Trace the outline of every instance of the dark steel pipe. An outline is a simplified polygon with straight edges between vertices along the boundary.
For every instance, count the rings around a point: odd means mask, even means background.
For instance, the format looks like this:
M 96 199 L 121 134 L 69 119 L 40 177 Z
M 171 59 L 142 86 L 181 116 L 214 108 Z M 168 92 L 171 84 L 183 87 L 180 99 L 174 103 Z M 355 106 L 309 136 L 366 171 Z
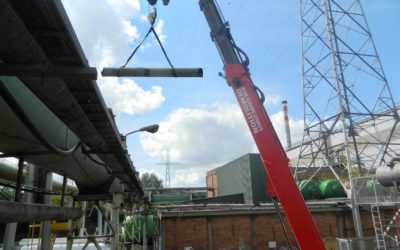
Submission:
M 202 68 L 103 68 L 101 73 L 103 77 L 203 77 L 203 72 Z
M 83 212 L 80 208 L 75 208 L 59 207 L 47 205 L 22 203 L 18 202 L 0 201 L 0 223 L 21 222 L 38 221 L 61 220 L 78 219 L 82 216 Z

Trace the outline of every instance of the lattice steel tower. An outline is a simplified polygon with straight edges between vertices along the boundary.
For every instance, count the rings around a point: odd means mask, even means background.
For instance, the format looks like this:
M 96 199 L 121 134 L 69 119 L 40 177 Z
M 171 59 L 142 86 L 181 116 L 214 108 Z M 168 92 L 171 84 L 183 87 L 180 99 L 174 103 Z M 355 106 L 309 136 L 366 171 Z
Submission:
M 362 237 L 362 225 L 355 194 L 354 177 L 368 175 L 378 166 L 388 161 L 400 151 L 399 146 L 400 134 L 397 126 L 399 119 L 398 111 L 395 104 L 366 20 L 363 9 L 359 0 L 301 0 L 303 77 L 304 115 L 304 133 L 298 159 L 292 162 L 296 167 L 296 174 L 302 167 L 302 172 L 312 169 L 311 174 L 306 178 L 313 178 L 319 170 L 329 168 L 337 179 L 347 188 L 350 197 L 357 237 Z
M 370 32 L 361 4 L 359 0 L 301 0 L 302 38 L 303 73 L 304 117 L 305 130 L 298 161 L 296 165 L 300 167 L 330 167 L 332 171 L 336 172 L 342 168 L 348 169 L 349 175 L 365 175 L 375 167 L 382 164 L 395 155 L 398 147 L 399 131 L 396 131 L 399 116 Z M 337 174 L 338 179 L 344 180 Z

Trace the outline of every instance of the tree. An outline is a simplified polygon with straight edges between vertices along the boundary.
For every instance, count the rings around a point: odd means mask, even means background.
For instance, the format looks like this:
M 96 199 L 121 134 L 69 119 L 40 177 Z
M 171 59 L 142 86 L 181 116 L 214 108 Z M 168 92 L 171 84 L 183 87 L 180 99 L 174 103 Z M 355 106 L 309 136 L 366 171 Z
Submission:
M 161 179 L 160 179 L 153 173 L 149 173 L 145 172 L 147 173 L 143 173 L 141 177 L 141 181 L 143 185 L 144 188 L 163 188 L 163 184 Z

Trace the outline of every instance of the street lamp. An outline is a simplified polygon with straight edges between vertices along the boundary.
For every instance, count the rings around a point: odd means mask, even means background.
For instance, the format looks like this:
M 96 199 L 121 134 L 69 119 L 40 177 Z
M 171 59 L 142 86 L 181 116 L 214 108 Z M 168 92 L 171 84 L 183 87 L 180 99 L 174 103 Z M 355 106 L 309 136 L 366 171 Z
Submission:
M 123 136 L 127 137 L 127 136 L 137 132 L 143 132 L 156 133 L 158 131 L 159 127 L 159 125 L 158 124 L 154 124 L 152 125 L 146 126 L 134 131 L 130 132 Z
M 156 133 L 158 131 L 159 127 L 159 125 L 158 124 L 154 124 L 152 125 L 146 126 L 134 131 L 128 133 L 124 135 L 121 135 L 121 141 L 122 139 L 124 149 L 128 148 L 127 147 L 126 142 L 126 137 L 132 134 L 137 132 L 141 132 Z

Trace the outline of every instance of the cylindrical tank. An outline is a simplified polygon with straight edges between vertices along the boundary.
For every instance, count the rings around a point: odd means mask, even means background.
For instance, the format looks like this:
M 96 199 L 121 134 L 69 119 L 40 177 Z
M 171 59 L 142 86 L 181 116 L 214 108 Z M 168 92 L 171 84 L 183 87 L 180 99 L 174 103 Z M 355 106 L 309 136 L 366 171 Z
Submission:
M 322 197 L 329 198 L 346 197 L 346 193 L 344 189 L 338 180 L 324 180 L 326 181 L 322 181 L 319 185 L 320 192 Z
M 399 185 L 394 183 L 399 183 L 400 185 L 400 164 L 398 161 L 393 167 L 383 166 L 379 166 L 376 170 L 376 178 L 382 186 L 386 187 L 397 186 Z
M 302 180 L 298 185 L 299 188 L 302 194 L 304 199 L 308 200 L 309 199 L 316 199 L 321 198 L 321 196 L 319 188 L 319 182 L 315 180 Z
M 143 239 L 143 223 L 146 222 L 147 230 L 147 235 L 148 239 L 152 239 L 154 235 L 154 230 L 153 215 L 138 215 L 134 216 L 127 216 L 124 222 L 123 221 L 124 229 L 124 235 L 123 235 L 126 241 L 130 241 L 131 240 L 131 236 L 134 236 L 134 239 L 138 241 Z

